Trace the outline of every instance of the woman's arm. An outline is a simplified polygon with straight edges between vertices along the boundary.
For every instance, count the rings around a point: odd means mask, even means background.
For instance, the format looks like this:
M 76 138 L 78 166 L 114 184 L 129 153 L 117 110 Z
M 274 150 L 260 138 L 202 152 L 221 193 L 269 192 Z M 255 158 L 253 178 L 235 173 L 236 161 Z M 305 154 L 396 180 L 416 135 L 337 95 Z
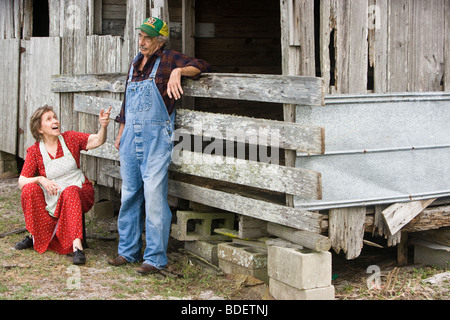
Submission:
M 19 187 L 22 191 L 22 188 L 26 185 L 30 183 L 34 183 L 39 184 L 46 189 L 49 194 L 52 195 L 56 195 L 59 189 L 60 190 L 61 189 L 59 185 L 53 181 L 46 178 L 47 177 L 41 176 L 28 178 L 24 176 L 20 175 L 18 181 Z
M 99 121 L 101 126 L 99 132 L 96 134 L 91 134 L 88 139 L 86 147 L 87 151 L 88 150 L 94 149 L 102 145 L 106 141 L 107 135 L 107 127 L 110 121 L 109 117 L 111 110 L 111 106 L 105 113 L 103 109 L 101 109 L 99 117 Z

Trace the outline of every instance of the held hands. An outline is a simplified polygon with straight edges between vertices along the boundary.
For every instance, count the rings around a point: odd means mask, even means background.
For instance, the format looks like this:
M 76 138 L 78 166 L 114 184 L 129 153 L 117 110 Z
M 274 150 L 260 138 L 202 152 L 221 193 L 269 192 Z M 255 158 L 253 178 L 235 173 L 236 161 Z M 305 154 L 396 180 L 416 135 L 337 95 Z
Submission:
M 99 116 L 99 121 L 102 128 L 106 128 L 108 125 L 110 121 L 111 107 L 109 107 L 109 109 L 105 112 L 103 108 L 101 110 Z

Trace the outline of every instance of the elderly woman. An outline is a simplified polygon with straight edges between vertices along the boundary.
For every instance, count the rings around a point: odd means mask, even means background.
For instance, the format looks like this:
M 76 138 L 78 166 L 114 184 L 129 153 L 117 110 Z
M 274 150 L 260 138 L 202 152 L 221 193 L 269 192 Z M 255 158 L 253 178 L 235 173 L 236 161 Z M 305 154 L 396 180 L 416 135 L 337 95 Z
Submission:
M 84 264 L 86 260 L 82 245 L 83 232 L 82 215 L 90 209 L 94 202 L 94 190 L 92 184 L 85 176 L 80 169 L 80 151 L 97 148 L 105 142 L 107 134 L 107 127 L 109 123 L 109 116 L 111 108 L 106 112 L 102 109 L 99 116 L 100 128 L 98 134 L 89 134 L 70 131 L 60 133 L 60 124 L 52 107 L 46 105 L 36 110 L 30 120 L 30 130 L 37 142 L 27 149 L 26 159 L 18 181 L 22 194 L 21 199 L 27 230 L 32 234 L 14 246 L 19 250 L 33 247 L 37 252 L 42 253 L 49 250 L 62 254 L 68 254 L 73 252 L 73 264 Z

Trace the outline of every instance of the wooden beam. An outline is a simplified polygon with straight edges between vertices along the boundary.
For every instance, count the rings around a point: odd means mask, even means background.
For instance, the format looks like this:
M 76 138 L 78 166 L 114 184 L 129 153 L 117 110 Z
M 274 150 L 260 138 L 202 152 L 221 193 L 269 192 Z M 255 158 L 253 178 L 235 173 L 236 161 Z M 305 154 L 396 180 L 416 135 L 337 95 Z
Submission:
M 401 229 L 436 199 L 427 199 L 429 200 L 414 201 L 406 203 L 396 203 L 390 206 L 382 211 L 382 215 L 391 235 L 393 235 Z
M 250 74 L 225 74 L 203 73 L 198 80 L 184 79 L 182 83 L 185 96 L 255 101 L 278 103 L 298 104 L 310 106 L 321 106 L 324 102 L 323 83 L 322 78 L 310 77 L 270 75 Z M 126 74 L 109 73 L 111 74 L 65 74 L 52 76 L 52 92 L 81 92 L 104 91 L 118 93 L 124 92 L 125 88 Z
M 121 93 L 125 91 L 126 76 L 125 74 L 113 73 L 107 74 L 80 74 L 52 75 L 52 82 L 51 91 L 60 93 L 79 92 L 84 92 L 103 91 L 115 93 Z
M 291 194 L 307 198 L 321 199 L 321 177 L 320 173 L 300 169 L 262 163 L 251 161 L 197 153 L 184 150 L 180 158 L 186 162 L 177 164 L 176 158 L 169 168 L 170 171 L 192 175 L 205 178 L 228 182 L 251 187 Z M 119 160 L 118 152 L 111 143 L 96 149 L 82 153 L 97 157 L 112 160 Z M 109 166 L 107 170 L 116 170 Z
M 305 231 L 298 230 L 288 227 L 269 222 L 267 225 L 267 231 L 274 236 L 281 238 L 300 245 L 306 248 L 311 249 L 315 251 L 326 251 L 330 250 L 331 246 L 331 241 L 329 238 L 316 233 Z
M 305 198 L 321 199 L 321 177 L 320 173 L 297 168 L 285 167 L 274 164 L 270 164 L 221 156 L 196 153 L 183 150 L 177 160 L 178 155 L 174 155 L 174 160 L 169 169 L 172 171 L 207 178 L 238 184 L 246 186 L 296 195 Z
M 258 145 L 269 145 L 278 144 L 279 148 L 306 152 L 314 154 L 321 154 L 325 153 L 324 128 L 315 126 L 302 126 L 298 124 L 285 122 L 221 114 L 207 113 L 182 109 L 177 111 L 176 127 L 182 129 L 181 133 L 200 134 L 206 137 L 219 137 L 227 138 L 227 133 L 237 133 L 241 132 L 248 133 L 240 137 L 228 137 L 229 140 L 245 143 L 250 143 L 249 139 L 260 134 L 264 131 L 267 132 L 267 140 L 259 139 Z M 272 141 L 271 136 L 272 133 L 276 133 L 275 137 L 279 141 Z
M 197 202 L 217 208 L 232 212 L 275 223 L 292 227 L 296 229 L 319 233 L 321 232 L 321 224 L 325 217 L 320 214 L 299 209 L 292 208 L 246 197 L 206 188 L 172 180 L 169 180 L 169 194 L 176 197 Z
M 186 95 L 197 97 L 231 99 L 280 103 L 299 104 L 311 106 L 321 106 L 324 100 L 323 91 L 323 82 L 321 78 L 311 77 L 290 76 L 251 74 L 217 74 L 211 73 L 202 75 L 199 80 L 194 80 L 186 79 L 183 84 L 183 88 Z
M 253 199 L 238 195 L 216 190 L 206 188 L 178 181 L 169 180 L 169 195 L 174 197 L 192 201 L 216 208 L 274 223 L 291 227 L 300 230 L 308 231 L 320 234 L 326 221 L 326 216 L 315 212 L 311 212 L 259 200 Z M 120 179 L 120 171 L 118 166 L 104 166 L 102 173 Z
M 202 135 L 203 137 L 223 139 L 244 143 L 251 143 L 251 139 L 258 137 L 258 145 L 270 146 L 314 154 L 321 154 L 325 153 L 324 128 L 315 126 L 307 126 L 294 123 L 229 115 L 202 112 L 183 109 L 178 109 L 177 113 L 175 126 L 180 134 L 187 134 Z M 98 115 L 101 109 L 106 109 L 112 106 L 111 116 L 112 120 L 119 113 L 122 103 L 121 101 L 90 96 L 74 94 L 74 110 L 80 112 L 94 115 Z
M 410 232 L 415 232 L 428 230 L 433 229 L 437 229 L 450 226 L 450 205 L 443 206 L 431 207 L 424 210 L 407 224 L 402 230 Z

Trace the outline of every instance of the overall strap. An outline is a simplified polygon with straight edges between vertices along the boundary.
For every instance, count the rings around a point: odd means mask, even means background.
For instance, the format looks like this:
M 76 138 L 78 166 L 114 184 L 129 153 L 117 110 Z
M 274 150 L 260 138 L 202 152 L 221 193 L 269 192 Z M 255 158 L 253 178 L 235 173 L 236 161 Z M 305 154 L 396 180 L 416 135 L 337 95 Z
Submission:
M 149 78 L 152 79 L 154 79 L 156 75 L 156 73 L 158 69 L 161 59 L 161 57 L 158 57 L 154 64 L 152 71 Z

